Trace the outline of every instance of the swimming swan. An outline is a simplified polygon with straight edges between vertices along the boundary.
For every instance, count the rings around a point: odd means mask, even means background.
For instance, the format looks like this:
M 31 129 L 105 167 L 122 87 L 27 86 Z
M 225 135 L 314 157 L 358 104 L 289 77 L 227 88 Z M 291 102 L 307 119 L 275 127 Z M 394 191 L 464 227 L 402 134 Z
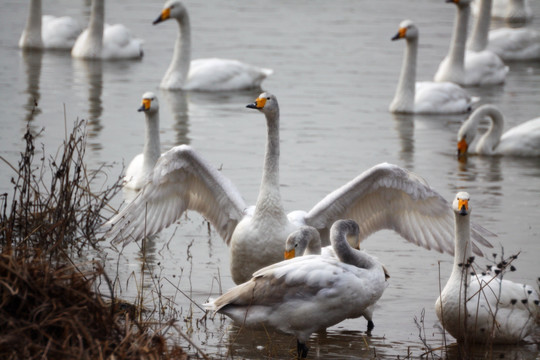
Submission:
M 532 156 L 540 156 L 540 117 L 525 122 L 507 131 L 503 135 L 504 117 L 500 110 L 496 107 L 490 104 L 486 104 L 476 109 L 462 125 L 458 133 L 457 139 L 458 143 L 458 157 L 467 153 L 483 155 L 495 155 Z M 488 130 L 477 141 L 478 127 L 480 122 L 486 118 L 490 119 L 491 124 Z
M 49 15 L 42 16 L 42 5 L 41 0 L 31 0 L 30 5 L 29 13 L 25 27 L 19 41 L 19 47 L 25 49 L 46 49 L 71 50 L 75 41 L 82 30 L 77 21 L 70 17 L 57 17 Z
M 320 255 L 324 257 L 330 257 L 337 258 L 337 256 L 332 245 L 321 247 L 321 241 L 319 232 L 314 228 L 310 226 L 302 226 L 297 230 L 290 234 L 286 241 L 285 246 L 284 259 L 290 259 L 306 255 Z M 367 334 L 369 335 L 374 328 L 373 317 L 374 306 L 370 304 L 361 315 L 368 321 L 367 328 Z M 347 241 L 352 248 L 355 249 L 360 250 L 360 240 L 357 233 L 356 236 L 347 237 Z M 383 266 L 386 280 L 390 277 L 385 267 Z
M 262 326 L 270 327 L 282 332 L 295 335 L 297 339 L 298 358 L 306 358 L 308 350 L 307 343 L 312 333 L 332 326 L 346 319 L 359 317 L 367 307 L 373 305 L 382 295 L 387 286 L 383 265 L 365 252 L 352 249 L 346 240 L 346 235 L 359 233 L 358 225 L 353 220 L 339 220 L 332 225 L 330 232 L 330 240 L 337 257 L 305 256 L 279 262 L 257 271 L 249 281 L 233 288 L 218 298 L 205 304 L 205 308 L 224 314 L 239 324 L 249 327 Z
M 269 93 L 263 93 L 247 108 L 256 109 L 265 115 L 267 126 L 267 141 L 261 186 L 255 207 L 248 208 L 235 186 L 219 171 L 210 165 L 187 144 L 174 147 L 160 157 L 147 183 L 135 199 L 105 224 L 106 236 L 116 242 L 138 240 L 145 235 L 152 235 L 175 222 L 188 209 L 201 213 L 213 226 L 230 247 L 231 271 L 233 281 L 238 284 L 247 281 L 256 270 L 283 259 L 284 243 L 289 234 L 302 225 L 310 225 L 321 231 L 324 244 L 328 244 L 328 230 L 334 221 L 344 218 L 352 218 L 361 224 L 360 239 L 364 239 L 372 233 L 381 229 L 392 229 L 409 241 L 426 248 L 452 253 L 453 226 L 450 204 L 418 176 L 395 165 L 381 164 L 367 170 L 348 183 L 329 194 L 309 211 L 294 211 L 287 216 L 282 204 L 279 188 L 279 107 L 276 97 Z M 480 242 L 486 246 L 491 246 L 477 233 Z M 482 252 L 476 247 L 477 254 Z
M 434 114 L 463 113 L 471 110 L 472 99 L 465 90 L 458 85 L 450 82 L 432 82 L 426 81 L 420 82 L 416 82 L 416 69 L 418 46 L 419 31 L 415 24 L 410 20 L 404 20 L 400 25 L 398 33 L 391 40 L 406 39 L 407 44 L 400 77 L 395 96 L 389 108 L 390 112 L 397 113 L 423 113 Z
M 470 0 L 452 0 L 457 6 L 457 15 L 452 38 L 448 55 L 443 60 L 440 64 L 434 78 L 436 82 L 448 81 L 465 86 L 475 86 L 500 84 L 504 83 L 508 68 L 497 55 L 488 50 L 465 50 L 468 24 L 470 11 Z
M 501 19 L 511 23 L 522 23 L 528 21 L 533 17 L 533 13 L 530 7 L 528 0 L 493 0 L 491 11 L 491 17 L 495 19 Z M 473 11 L 477 17 L 480 13 L 480 9 L 479 0 L 473 2 Z
M 496 54 L 503 60 L 507 61 L 530 60 L 540 59 L 540 32 L 536 30 L 528 28 L 501 28 L 489 31 L 490 25 L 490 18 L 489 13 L 491 4 L 491 0 L 481 0 L 480 3 L 481 14 L 478 18 L 470 40 L 468 44 L 468 48 L 474 51 L 478 51 L 486 49 Z
M 128 59 L 137 59 L 143 57 L 142 40 L 133 38 L 130 32 L 125 26 L 120 24 L 110 25 L 104 23 L 104 19 L 105 7 L 104 0 L 92 0 L 92 4 L 89 25 L 76 40 L 71 53 L 74 58 L 109 60 Z
M 126 180 L 125 187 L 134 190 L 140 190 L 146 179 L 150 174 L 161 154 L 160 149 L 159 126 L 159 106 L 157 97 L 151 92 L 145 92 L 142 97 L 142 105 L 137 111 L 145 113 L 146 124 L 145 129 L 146 133 L 143 153 L 137 155 L 130 163 L 126 171 L 125 180 Z
M 456 195 L 453 205 L 455 216 L 455 244 L 454 263 L 451 275 L 435 304 L 436 313 L 444 328 L 459 342 L 480 343 L 491 342 L 496 344 L 501 343 L 516 343 L 539 329 L 540 310 L 539 305 L 539 294 L 530 286 L 516 283 L 506 280 L 502 280 L 496 275 L 470 275 L 472 262 L 470 243 L 470 216 L 471 210 L 469 194 L 465 192 L 461 192 Z
M 169 19 L 176 19 L 179 26 L 179 32 L 174 49 L 172 61 L 160 84 L 160 88 L 171 90 L 227 91 L 255 88 L 260 88 L 261 82 L 272 73 L 272 70 L 257 67 L 235 60 L 215 58 L 191 60 L 191 32 L 189 16 L 187 10 L 179 0 L 167 1 L 160 15 L 152 24 L 156 24 Z

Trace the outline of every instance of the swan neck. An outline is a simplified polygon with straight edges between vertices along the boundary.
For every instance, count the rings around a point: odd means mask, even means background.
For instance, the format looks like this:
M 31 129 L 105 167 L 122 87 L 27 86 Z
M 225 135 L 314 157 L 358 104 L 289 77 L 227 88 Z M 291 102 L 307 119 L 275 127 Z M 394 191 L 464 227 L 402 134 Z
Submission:
M 404 58 L 402 63 L 401 72 L 394 99 L 391 106 L 391 111 L 409 112 L 413 112 L 414 108 L 417 58 L 418 46 L 418 38 L 411 39 L 407 39 L 407 44 L 405 50 Z
M 266 114 L 267 128 L 267 139 L 262 179 L 261 183 L 260 190 L 255 209 L 255 216 L 265 214 L 269 211 L 273 212 L 275 217 L 281 216 L 286 217 L 285 212 L 282 206 L 279 188 L 279 157 L 280 153 L 279 142 L 279 112 L 270 114 Z
M 460 72 L 464 73 L 464 61 L 466 40 L 470 9 L 469 4 L 464 6 L 458 6 L 458 9 L 456 21 L 454 24 L 454 28 L 449 53 L 449 61 L 452 69 L 459 69 Z
M 144 161 L 143 166 L 145 174 L 146 173 L 152 170 L 156 163 L 160 155 L 160 147 L 159 124 L 159 112 L 153 113 L 146 113 L 146 131 L 144 148 L 143 152 L 144 156 Z
M 335 252 L 337 257 L 344 263 L 355 266 L 361 268 L 368 269 L 372 268 L 375 264 L 372 258 L 364 252 L 353 249 L 349 244 L 347 240 L 347 232 L 343 229 L 338 229 L 337 234 L 331 233 L 330 237 L 331 243 Z
M 181 88 L 186 82 L 190 68 L 191 58 L 191 29 L 189 16 L 186 11 L 182 19 L 176 19 L 179 26 L 179 30 L 174 49 L 172 61 L 167 71 L 165 78 L 174 78 L 181 83 Z
M 465 266 L 472 255 L 470 233 L 470 215 L 463 216 L 458 213 L 455 213 L 455 245 L 454 262 L 451 277 L 455 280 L 463 280 L 464 282 L 468 282 L 469 276 L 468 277 L 469 272 Z
M 42 9 L 41 0 L 31 0 L 29 12 L 26 24 L 19 43 L 19 47 L 30 48 L 43 48 L 42 35 Z
M 89 32 L 88 34 L 89 38 L 93 43 L 92 47 L 101 49 L 102 45 L 104 28 L 104 19 L 105 7 L 104 0 L 93 0 L 92 2 L 91 11 L 88 30 Z
M 321 240 L 319 236 L 315 236 L 309 242 L 305 252 L 306 256 L 311 254 L 316 255 L 320 255 L 321 253 Z
M 501 112 L 495 109 L 491 108 L 486 108 L 486 109 L 475 114 L 474 121 L 478 123 L 487 116 L 491 120 L 491 124 L 489 128 L 483 136 L 479 139 L 478 145 L 477 152 L 484 154 L 493 154 L 500 141 L 500 139 L 503 133 L 504 120 L 503 116 Z
M 468 48 L 470 50 L 478 52 L 486 49 L 488 42 L 488 36 L 491 18 L 491 14 L 492 0 L 480 0 L 479 13 L 474 26 L 472 32 Z

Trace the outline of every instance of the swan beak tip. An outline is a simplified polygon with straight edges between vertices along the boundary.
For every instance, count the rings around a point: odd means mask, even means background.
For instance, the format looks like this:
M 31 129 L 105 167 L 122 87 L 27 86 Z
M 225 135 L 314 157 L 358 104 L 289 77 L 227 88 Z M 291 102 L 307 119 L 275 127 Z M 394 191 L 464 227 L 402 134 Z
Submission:
M 295 257 L 295 251 L 293 248 L 292 250 L 286 251 L 284 253 L 284 259 L 287 260 L 291 259 Z
M 256 103 L 252 103 L 245 106 L 247 107 L 245 108 L 258 109 L 257 105 Z
M 161 16 L 161 14 L 157 19 L 152 22 L 153 25 L 155 25 L 163 21 L 163 20 Z

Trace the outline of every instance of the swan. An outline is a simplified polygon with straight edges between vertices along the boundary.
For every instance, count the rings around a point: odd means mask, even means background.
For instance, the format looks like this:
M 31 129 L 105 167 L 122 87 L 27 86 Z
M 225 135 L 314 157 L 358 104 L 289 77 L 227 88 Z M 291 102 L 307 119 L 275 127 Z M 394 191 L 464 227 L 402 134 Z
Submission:
M 42 7 L 41 0 L 31 0 L 30 5 L 29 13 L 25 27 L 19 41 L 19 47 L 23 49 L 46 49 L 71 50 L 76 39 L 82 31 L 81 27 L 75 19 L 66 16 L 62 17 L 57 17 L 50 15 L 46 15 L 42 16 Z
M 529 21 L 533 17 L 533 13 L 530 7 L 528 0 L 493 0 L 491 11 L 491 17 L 495 19 L 502 19 L 511 23 L 521 23 Z M 473 11 L 477 16 L 481 13 L 480 9 L 479 0 L 473 2 Z
M 488 50 L 480 49 L 473 51 L 469 50 L 465 51 L 468 24 L 470 11 L 470 0 L 452 0 L 457 6 L 457 15 L 452 38 L 448 55 L 443 60 L 440 64 L 434 78 L 436 82 L 449 81 L 465 86 L 477 86 L 501 84 L 504 83 L 508 68 L 497 55 Z
M 435 114 L 462 113 L 470 111 L 473 100 L 466 91 L 456 84 L 449 82 L 415 82 L 419 31 L 415 24 L 410 20 L 405 20 L 401 22 L 398 33 L 391 40 L 406 39 L 407 46 L 402 66 L 401 73 L 395 96 L 389 108 L 390 112 L 397 113 L 427 113 Z
M 303 226 L 289 235 L 286 241 L 285 246 L 284 259 L 290 259 L 306 255 L 320 255 L 324 257 L 330 257 L 337 258 L 337 256 L 332 245 L 321 247 L 321 241 L 319 232 L 314 227 L 308 226 Z M 364 309 L 364 311 L 361 315 L 368 321 L 367 328 L 367 334 L 369 335 L 374 328 L 373 317 L 374 306 L 370 305 Z M 354 249 L 360 250 L 360 240 L 356 233 L 356 235 L 346 239 L 350 246 Z M 386 280 L 390 277 L 385 267 L 383 266 Z
M 240 90 L 260 87 L 262 81 L 274 71 L 269 69 L 261 68 L 235 60 L 215 58 L 201 59 L 191 61 L 191 33 L 189 16 L 187 10 L 181 2 L 175 0 L 166 2 L 160 15 L 153 23 L 154 25 L 169 19 L 176 19 L 179 26 L 179 34 L 177 38 L 171 63 L 161 82 L 160 87 L 164 89 L 173 90 L 223 91 Z
M 487 104 L 477 108 L 462 125 L 457 135 L 458 145 L 458 157 L 467 153 L 483 155 L 500 155 L 527 156 L 540 156 L 540 117 L 530 120 L 515 127 L 507 131 L 503 135 L 504 116 L 498 108 L 491 104 Z M 485 118 L 491 119 L 491 124 L 487 132 L 476 141 L 477 132 L 479 124 Z
M 452 205 L 455 215 L 455 243 L 454 264 L 450 277 L 435 304 L 436 313 L 444 328 L 459 342 L 468 341 L 472 343 L 483 343 L 488 342 L 504 344 L 516 343 L 538 330 L 540 326 L 538 322 L 540 318 L 539 295 L 531 286 L 525 285 L 502 279 L 496 275 L 469 275 L 472 262 L 470 243 L 470 216 L 471 210 L 469 193 L 464 192 L 458 192 Z
M 146 133 L 143 153 L 137 155 L 130 163 L 126 171 L 125 178 L 126 182 L 124 186 L 129 189 L 136 190 L 140 190 L 145 180 L 151 172 L 161 154 L 160 149 L 159 126 L 159 107 L 158 100 L 155 94 L 151 92 L 145 92 L 142 97 L 142 105 L 137 111 L 145 113 L 146 127 Z
M 201 213 L 214 227 L 230 247 L 230 264 L 233 281 L 238 284 L 247 281 L 256 270 L 283 259 L 283 246 L 288 235 L 302 225 L 310 225 L 321 231 L 326 245 L 328 241 L 328 230 L 333 222 L 343 217 L 352 218 L 361 224 L 360 238 L 364 239 L 370 234 L 381 229 L 392 229 L 409 241 L 429 249 L 452 253 L 452 212 L 449 204 L 420 177 L 395 165 L 381 164 L 367 170 L 348 183 L 329 194 L 309 211 L 294 211 L 287 215 L 282 204 L 279 188 L 279 106 L 275 96 L 265 92 L 247 107 L 261 112 L 266 116 L 267 140 L 261 185 L 255 207 L 248 207 L 231 181 L 206 161 L 190 146 L 182 145 L 174 147 L 159 158 L 147 182 L 134 200 L 104 224 L 105 235 L 114 242 L 140 240 L 144 235 L 151 236 L 179 219 L 185 210 L 191 209 Z M 477 240 L 486 246 L 491 246 L 482 236 L 483 228 L 477 227 Z M 482 254 L 479 248 L 475 248 L 476 253 Z
M 358 224 L 351 220 L 339 220 L 332 225 L 330 232 L 330 240 L 337 257 L 305 256 L 279 262 L 257 271 L 250 280 L 231 289 L 218 298 L 203 305 L 206 309 L 221 313 L 233 319 L 236 323 L 248 326 L 267 326 L 282 332 L 295 335 L 297 339 L 298 358 L 306 358 L 308 350 L 307 342 L 312 333 L 334 325 L 346 319 L 359 317 L 368 306 L 373 306 L 382 295 L 387 286 L 384 269 L 381 263 L 364 252 L 352 249 L 346 240 L 346 234 L 359 234 Z M 325 316 L 316 316 L 323 312 Z
M 105 7 L 104 0 L 92 0 L 91 14 L 88 28 L 83 31 L 76 41 L 71 52 L 73 58 L 94 59 L 108 60 L 127 59 L 137 59 L 143 57 L 142 40 L 133 38 L 130 32 L 125 26 L 120 24 L 110 25 L 104 23 L 104 19 Z
M 471 38 L 468 44 L 468 48 L 473 51 L 481 51 L 485 49 L 494 53 L 504 61 L 529 60 L 540 59 L 540 32 L 536 30 L 528 28 L 501 28 L 489 31 L 490 25 L 490 18 L 489 14 L 491 5 L 491 0 L 480 0 L 481 15 L 477 19 Z

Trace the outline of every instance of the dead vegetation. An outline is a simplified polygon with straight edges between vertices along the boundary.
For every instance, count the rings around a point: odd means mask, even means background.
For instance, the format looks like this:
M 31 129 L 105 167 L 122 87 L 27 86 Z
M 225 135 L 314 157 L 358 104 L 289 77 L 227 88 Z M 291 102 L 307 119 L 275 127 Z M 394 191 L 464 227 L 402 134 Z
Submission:
M 165 335 L 170 328 L 175 328 L 174 322 L 159 324 L 141 321 L 140 308 L 118 301 L 108 277 L 99 261 L 86 259 L 87 250 L 100 251 L 100 238 L 95 234 L 103 220 L 100 214 L 110 198 L 120 190 L 120 178 L 110 187 L 96 188 L 97 180 L 104 177 L 102 169 L 88 173 L 83 161 L 86 144 L 84 121 L 79 121 L 74 127 L 55 156 L 47 157 L 44 150 L 36 151 L 35 136 L 28 130 L 25 136 L 26 146 L 17 167 L 0 158 L 15 171 L 12 195 L 4 194 L 0 196 L 0 358 L 5 359 L 186 359 L 187 355 L 182 348 Z M 101 294 L 103 288 L 108 289 L 107 294 Z M 37 153 L 42 154 L 36 162 Z

